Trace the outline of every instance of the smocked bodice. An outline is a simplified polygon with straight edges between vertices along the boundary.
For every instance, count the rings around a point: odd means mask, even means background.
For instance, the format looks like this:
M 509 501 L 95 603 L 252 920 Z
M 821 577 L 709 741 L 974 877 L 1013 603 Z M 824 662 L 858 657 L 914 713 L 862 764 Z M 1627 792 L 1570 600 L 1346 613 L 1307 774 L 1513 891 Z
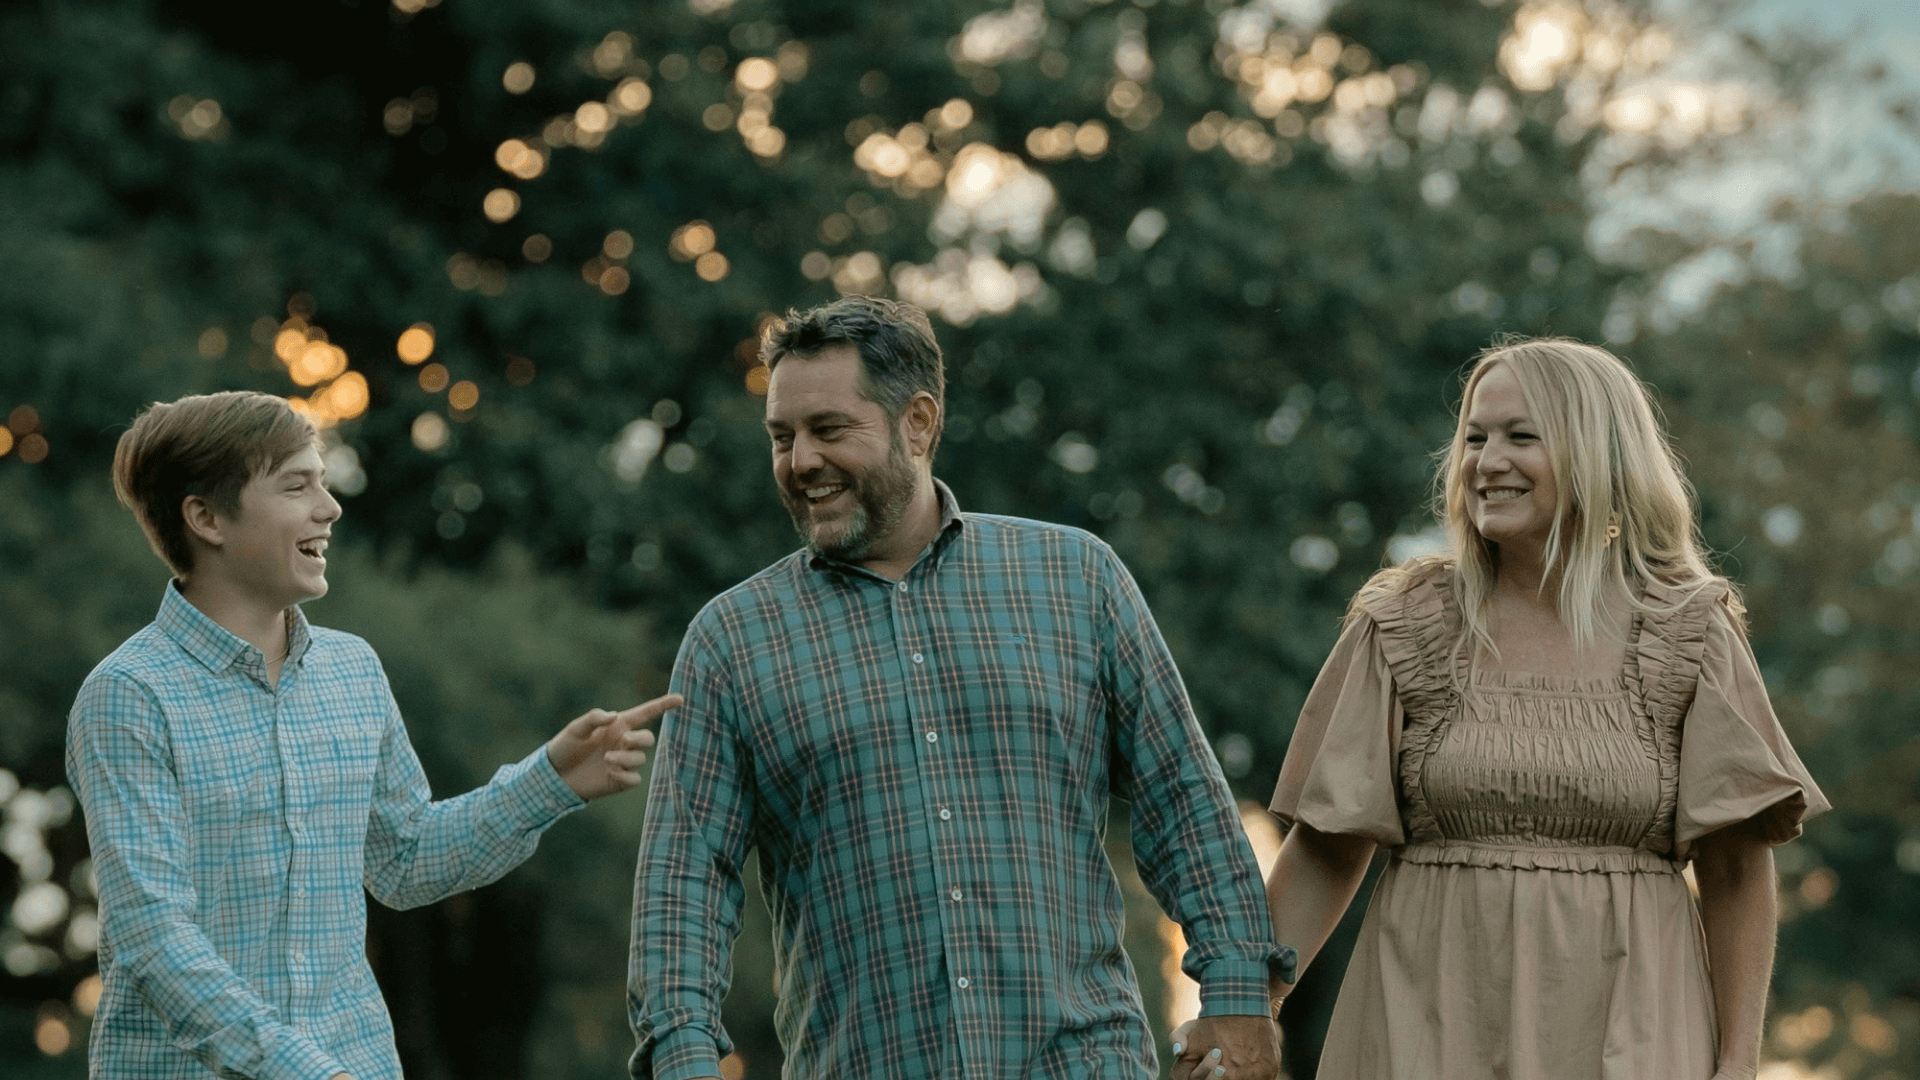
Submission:
M 1591 682 L 1520 673 L 1481 673 L 1468 685 L 1459 715 L 1443 726 L 1424 763 L 1424 797 L 1444 838 L 1506 846 L 1635 847 L 1649 832 L 1660 811 L 1660 768 L 1655 750 L 1640 740 L 1631 694 L 1624 678 Z

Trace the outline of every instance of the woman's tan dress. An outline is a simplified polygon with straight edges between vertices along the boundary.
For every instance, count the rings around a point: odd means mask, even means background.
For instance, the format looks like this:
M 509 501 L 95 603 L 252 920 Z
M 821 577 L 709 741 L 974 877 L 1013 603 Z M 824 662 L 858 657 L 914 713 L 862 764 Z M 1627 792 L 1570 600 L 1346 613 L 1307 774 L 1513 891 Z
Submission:
M 1460 629 L 1448 568 L 1437 568 L 1404 593 L 1368 603 L 1343 634 L 1312 690 L 1292 739 L 1271 808 L 1285 822 L 1369 838 L 1390 849 L 1338 999 L 1319 1069 L 1320 1080 L 1710 1080 L 1716 1069 L 1716 1029 L 1704 942 L 1694 902 L 1680 871 L 1694 841 L 1719 828 L 1752 819 L 1773 844 L 1798 836 L 1801 819 L 1828 806 L 1789 744 L 1769 704 L 1749 646 L 1717 583 L 1670 614 L 1636 615 L 1619 676 L 1595 681 L 1470 669 L 1456 650 Z M 1682 597 L 1654 584 L 1645 599 L 1665 607 Z

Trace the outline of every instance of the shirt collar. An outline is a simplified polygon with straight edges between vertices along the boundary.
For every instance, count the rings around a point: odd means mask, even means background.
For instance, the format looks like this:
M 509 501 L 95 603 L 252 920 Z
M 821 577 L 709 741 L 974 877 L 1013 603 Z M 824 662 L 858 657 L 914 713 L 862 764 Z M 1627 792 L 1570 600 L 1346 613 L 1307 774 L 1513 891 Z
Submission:
M 265 658 L 259 650 L 219 624 L 187 600 L 179 590 L 177 581 L 169 581 L 155 623 L 163 633 L 212 672 L 221 673 L 236 665 L 250 662 L 264 674 Z M 300 665 L 311 644 L 311 633 L 303 612 L 295 605 L 287 610 L 289 651 L 284 665 Z
M 965 520 L 949 487 L 942 481 L 936 478 L 932 480 L 940 509 L 940 528 L 934 539 L 915 564 L 936 562 L 964 528 Z M 878 577 L 865 569 L 830 557 L 809 553 L 807 557 L 808 565 L 815 570 L 855 574 L 871 577 Z

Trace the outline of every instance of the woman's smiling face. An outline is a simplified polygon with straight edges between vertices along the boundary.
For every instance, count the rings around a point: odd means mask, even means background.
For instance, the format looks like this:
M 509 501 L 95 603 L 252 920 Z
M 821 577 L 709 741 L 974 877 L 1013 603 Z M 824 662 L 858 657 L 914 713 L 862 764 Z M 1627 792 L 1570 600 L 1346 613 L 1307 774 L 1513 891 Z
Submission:
M 1461 463 L 1462 480 L 1467 490 L 1469 515 L 1479 533 L 1492 544 L 1543 552 L 1554 522 L 1558 501 L 1556 479 L 1537 423 L 1530 414 L 1519 382 L 1507 364 L 1497 364 L 1479 378 L 1467 405 L 1465 447 Z

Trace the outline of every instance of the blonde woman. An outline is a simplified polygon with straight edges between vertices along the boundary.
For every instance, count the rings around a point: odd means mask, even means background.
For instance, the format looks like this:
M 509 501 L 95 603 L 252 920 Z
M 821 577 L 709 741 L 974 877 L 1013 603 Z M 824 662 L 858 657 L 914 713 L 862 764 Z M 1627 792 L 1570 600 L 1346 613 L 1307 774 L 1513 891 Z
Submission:
M 1568 340 L 1520 340 L 1492 347 L 1474 365 L 1440 480 L 1450 552 L 1379 573 L 1354 600 L 1344 631 L 1304 705 L 1271 807 L 1290 830 L 1267 885 L 1276 934 L 1309 963 L 1355 894 L 1376 845 L 1390 850 L 1343 984 L 1320 1066 L 1320 1080 L 1506 1078 L 1529 1080 L 1728 1080 L 1755 1076 L 1775 937 L 1775 880 L 1770 847 L 1797 836 L 1803 819 L 1828 807 L 1777 723 L 1746 639 L 1737 593 L 1705 563 L 1688 485 L 1641 382 L 1610 352 Z M 1691 860 L 1698 901 L 1680 871 Z

